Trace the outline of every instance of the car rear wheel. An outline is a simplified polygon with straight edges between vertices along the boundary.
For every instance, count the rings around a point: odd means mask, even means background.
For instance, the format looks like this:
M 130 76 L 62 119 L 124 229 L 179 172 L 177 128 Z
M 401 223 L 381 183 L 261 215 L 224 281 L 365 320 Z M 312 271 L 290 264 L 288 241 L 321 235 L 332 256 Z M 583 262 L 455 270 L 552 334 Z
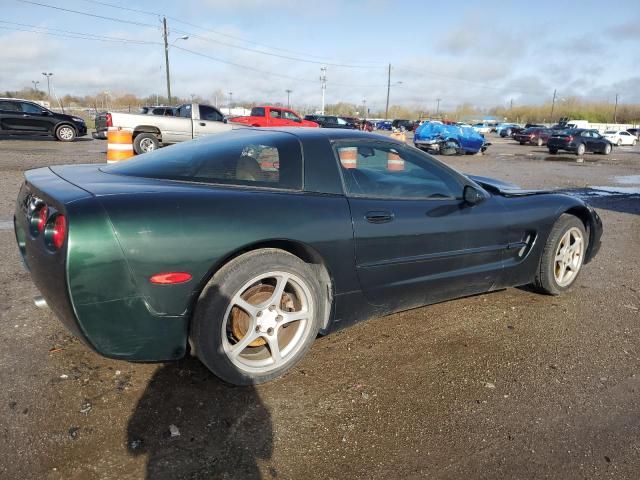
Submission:
M 156 135 L 151 133 L 140 133 L 134 138 L 133 145 L 134 150 L 136 154 L 141 154 L 150 152 L 156 150 L 160 147 L 160 143 Z
M 586 150 L 585 145 L 581 143 L 577 146 L 576 153 L 579 157 L 580 156 L 584 155 Z
M 76 130 L 72 126 L 68 125 L 61 125 L 55 129 L 55 137 L 60 141 L 67 142 L 71 142 L 75 140 L 76 136 Z
M 611 144 L 607 143 L 604 148 L 603 153 L 605 155 L 609 155 L 611 152 L 612 148 Z
M 318 333 L 324 308 L 321 302 L 321 288 L 312 267 L 293 255 L 279 249 L 261 249 L 244 254 L 231 261 L 218 271 L 204 289 L 198 301 L 192 326 L 191 339 L 197 356 L 211 371 L 226 382 L 237 385 L 257 384 L 277 378 L 292 368 L 302 358 L 313 342 Z
M 558 150 L 554 148 L 549 148 L 549 153 L 552 154 L 557 154 L 558 152 Z
M 543 146 L 544 142 L 543 142 L 542 138 L 538 138 L 536 143 L 538 147 L 539 147 Z
M 569 289 L 576 279 L 583 264 L 588 241 L 584 225 L 577 217 L 563 213 L 557 221 L 551 231 L 544 248 L 534 282 L 536 289 L 546 294 L 557 295 Z

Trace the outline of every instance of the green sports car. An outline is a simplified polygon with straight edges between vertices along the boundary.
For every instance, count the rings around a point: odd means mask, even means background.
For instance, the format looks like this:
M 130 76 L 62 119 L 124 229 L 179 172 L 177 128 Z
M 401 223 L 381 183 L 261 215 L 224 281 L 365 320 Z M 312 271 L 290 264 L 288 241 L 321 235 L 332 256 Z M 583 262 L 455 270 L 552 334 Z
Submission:
M 317 336 L 364 319 L 458 297 L 527 283 L 548 294 L 560 294 L 573 285 L 583 265 L 591 260 L 599 249 L 602 225 L 596 212 L 577 198 L 555 192 L 527 191 L 496 180 L 462 175 L 415 148 L 385 136 L 349 130 L 317 129 L 241 129 L 158 150 L 118 164 L 59 166 L 28 171 L 17 200 L 14 222 L 18 247 L 42 296 L 37 303 L 48 306 L 76 336 L 101 355 L 133 361 L 165 361 L 195 353 L 217 376 L 233 384 L 259 383 L 280 376 L 299 361 Z

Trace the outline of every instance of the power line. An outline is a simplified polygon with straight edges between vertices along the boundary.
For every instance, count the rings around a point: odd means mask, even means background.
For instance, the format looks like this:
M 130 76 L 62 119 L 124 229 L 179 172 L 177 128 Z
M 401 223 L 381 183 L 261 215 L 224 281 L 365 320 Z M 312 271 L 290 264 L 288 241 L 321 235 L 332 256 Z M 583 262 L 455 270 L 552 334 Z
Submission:
M 231 35 L 202 27 L 167 15 L 166 18 L 201 30 L 248 43 L 256 45 L 261 45 L 272 50 L 278 50 L 294 54 L 317 58 L 320 60 L 314 60 L 268 52 L 226 42 L 199 35 L 189 31 L 174 29 L 175 32 L 185 34 L 195 38 L 229 47 L 264 55 L 300 62 L 327 65 L 345 68 L 356 68 L 369 69 L 386 68 L 382 65 L 361 65 L 353 63 L 348 63 L 330 62 L 323 58 L 307 54 L 269 46 L 250 41 Z M 158 13 L 121 6 L 111 3 L 95 0 L 83 0 L 83 1 L 99 5 L 155 16 L 159 18 L 163 16 Z M 82 13 L 84 12 L 72 11 L 75 13 Z

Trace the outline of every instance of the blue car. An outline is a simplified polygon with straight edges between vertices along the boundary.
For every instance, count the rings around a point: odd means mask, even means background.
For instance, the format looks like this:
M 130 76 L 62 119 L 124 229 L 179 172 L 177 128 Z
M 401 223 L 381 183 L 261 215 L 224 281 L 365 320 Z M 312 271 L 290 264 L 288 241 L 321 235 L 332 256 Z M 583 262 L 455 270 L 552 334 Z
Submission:
M 384 130 L 391 131 L 392 129 L 392 121 L 380 121 L 375 124 L 377 130 Z
M 414 132 L 414 143 L 417 148 L 427 151 L 440 153 L 444 155 L 464 154 L 474 154 L 480 152 L 484 152 L 489 144 L 485 140 L 484 136 L 472 128 L 464 126 L 450 125 L 432 122 L 425 122 Z

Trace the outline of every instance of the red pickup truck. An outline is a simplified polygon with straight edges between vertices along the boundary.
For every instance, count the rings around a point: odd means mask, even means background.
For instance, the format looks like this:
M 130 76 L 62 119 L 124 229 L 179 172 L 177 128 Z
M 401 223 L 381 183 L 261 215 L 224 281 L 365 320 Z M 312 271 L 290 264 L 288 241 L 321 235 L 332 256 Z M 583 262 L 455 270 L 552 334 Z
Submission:
M 256 127 L 320 127 L 317 123 L 302 119 L 298 114 L 291 110 L 285 108 L 269 106 L 259 106 L 252 108 L 250 116 L 241 116 L 228 119 L 229 122 L 238 123 Z

